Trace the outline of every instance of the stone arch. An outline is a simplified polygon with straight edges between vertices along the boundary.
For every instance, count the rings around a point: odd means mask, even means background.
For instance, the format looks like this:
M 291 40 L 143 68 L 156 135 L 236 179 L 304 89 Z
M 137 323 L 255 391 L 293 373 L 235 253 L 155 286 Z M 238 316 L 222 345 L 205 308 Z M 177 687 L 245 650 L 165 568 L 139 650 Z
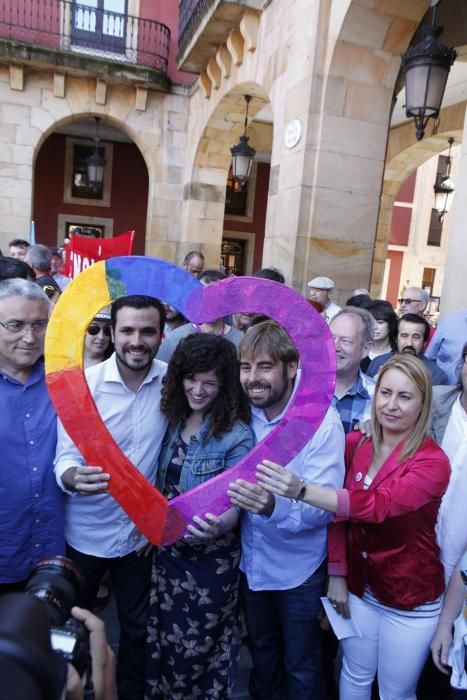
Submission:
M 150 178 L 153 170 L 153 164 L 150 158 L 148 158 L 148 150 L 144 139 L 141 133 L 132 128 L 128 123 L 107 113 L 94 109 L 94 111 L 77 113 L 60 118 L 50 123 L 40 135 L 34 147 L 33 162 L 34 167 L 38 153 L 47 139 L 60 128 L 74 122 L 78 122 L 96 117 L 100 117 L 103 123 L 107 123 L 127 135 L 137 147 L 144 160 Z
M 33 190 L 32 197 L 33 217 L 36 222 L 36 229 L 41 241 L 50 245 L 61 244 L 65 221 L 87 224 L 92 222 L 106 227 L 106 235 L 115 235 L 129 228 L 136 228 L 135 253 L 140 254 L 144 252 L 149 215 L 149 198 L 152 164 L 148 159 L 148 150 L 141 135 L 119 118 L 95 109 L 89 112 L 76 112 L 70 116 L 63 116 L 49 124 L 41 133 L 34 148 L 33 169 Z M 96 115 L 101 118 L 101 136 L 106 142 L 106 136 L 103 127 L 109 125 L 129 139 L 122 139 L 128 143 L 114 144 L 108 155 L 111 166 L 113 157 L 112 176 L 105 180 L 106 184 L 103 200 L 90 202 L 72 197 L 71 186 L 65 184 L 71 181 L 71 170 L 68 179 L 66 167 L 71 168 L 72 148 L 63 135 L 49 139 L 63 128 L 71 124 L 90 123 Z M 61 183 L 54 178 L 55 185 L 52 194 L 53 205 L 49 207 L 45 206 L 45 197 L 47 190 L 45 174 L 45 164 L 48 158 L 53 157 L 54 151 L 60 154 L 57 166 L 61 175 Z M 124 206 L 122 195 L 127 188 L 119 175 L 125 162 L 131 167 L 135 177 L 128 185 L 128 191 L 132 193 L 133 208 Z M 65 177 L 64 196 L 55 196 L 58 187 L 62 188 Z M 93 131 L 85 138 L 92 144 Z
M 463 101 L 445 108 L 441 110 L 436 132 L 420 141 L 416 141 L 415 130 L 412 122 L 406 122 L 391 129 L 389 137 L 377 229 L 374 258 L 375 262 L 371 283 L 371 292 L 375 297 L 380 294 L 382 281 L 378 273 L 381 266 L 385 265 L 390 234 L 394 203 L 400 188 L 403 183 L 418 167 L 435 155 L 445 151 L 447 147 L 447 140 L 450 136 L 454 137 L 457 144 L 462 141 L 464 121 L 467 101 Z
M 335 279 L 343 300 L 353 288 L 369 285 L 372 266 L 374 278 L 382 280 L 383 271 L 373 259 L 373 253 L 393 93 L 400 66 L 400 55 L 408 46 L 420 21 L 428 8 L 427 0 L 415 0 L 409 3 L 399 0 L 377 0 L 370 5 L 366 0 L 351 0 L 345 8 L 332 8 L 329 17 L 329 36 L 337 37 L 335 42 L 324 47 L 322 90 L 318 92 L 312 109 L 316 114 L 316 125 L 310 145 L 312 150 L 313 186 L 307 230 L 297 248 L 302 267 L 295 270 L 303 289 L 307 279 L 318 274 L 325 274 Z
M 263 143 L 267 138 L 253 120 L 258 113 L 270 100 L 264 88 L 250 80 L 236 85 L 214 104 L 206 120 L 188 167 L 183 196 L 181 241 L 177 253 L 180 262 L 195 242 L 202 250 L 207 260 L 207 266 L 218 266 L 223 231 L 226 181 L 231 161 L 230 147 L 235 143 L 243 132 L 245 112 L 244 94 L 253 96 L 249 109 L 247 133 L 255 149 L 259 143 L 258 138 L 262 137 Z M 268 147 L 272 147 L 272 133 Z
M 186 96 L 147 91 L 146 99 L 142 99 L 134 85 L 128 84 L 102 86 L 94 78 L 67 75 L 58 91 L 53 73 L 31 71 L 28 75 L 24 92 L 8 90 L 4 102 L 8 107 L 8 115 L 4 120 L 12 134 L 10 159 L 2 172 L 3 177 L 8 179 L 2 206 L 7 215 L 1 217 L 0 244 L 5 245 L 13 236 L 28 237 L 33 204 L 33 170 L 37 153 L 47 137 L 61 125 L 87 116 L 96 115 L 125 132 L 135 144 L 143 157 L 149 177 L 149 191 L 145 232 L 147 253 L 152 247 L 151 235 L 155 230 L 161 243 L 159 253 L 164 258 L 166 234 L 170 230 L 178 238 L 182 192 L 182 167 L 184 163 L 188 104 Z M 1 69 L 2 77 L 6 69 Z M 176 195 L 171 191 L 177 189 Z

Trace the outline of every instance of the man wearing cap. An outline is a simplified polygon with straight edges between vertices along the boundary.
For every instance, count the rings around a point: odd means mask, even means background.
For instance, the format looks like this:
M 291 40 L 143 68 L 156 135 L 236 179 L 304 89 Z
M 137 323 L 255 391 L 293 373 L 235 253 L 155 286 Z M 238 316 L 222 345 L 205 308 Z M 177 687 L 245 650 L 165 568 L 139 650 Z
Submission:
M 324 307 L 323 315 L 328 325 L 334 317 L 342 308 L 330 300 L 330 291 L 335 287 L 333 280 L 324 276 L 318 276 L 308 282 L 310 300 L 322 304 Z
M 51 274 L 62 292 L 72 280 L 60 272 L 63 262 L 63 258 L 62 251 L 59 247 L 55 246 L 51 246 L 49 249 L 52 254 L 51 267 Z

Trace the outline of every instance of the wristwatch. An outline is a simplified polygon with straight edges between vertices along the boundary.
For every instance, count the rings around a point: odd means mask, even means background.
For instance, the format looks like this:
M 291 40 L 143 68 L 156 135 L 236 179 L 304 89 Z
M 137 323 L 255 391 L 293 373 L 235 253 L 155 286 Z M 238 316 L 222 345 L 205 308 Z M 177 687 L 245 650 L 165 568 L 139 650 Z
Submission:
M 296 497 L 295 498 L 296 501 L 302 501 L 305 496 L 306 492 L 307 484 L 302 478 L 300 481 L 300 488 Z

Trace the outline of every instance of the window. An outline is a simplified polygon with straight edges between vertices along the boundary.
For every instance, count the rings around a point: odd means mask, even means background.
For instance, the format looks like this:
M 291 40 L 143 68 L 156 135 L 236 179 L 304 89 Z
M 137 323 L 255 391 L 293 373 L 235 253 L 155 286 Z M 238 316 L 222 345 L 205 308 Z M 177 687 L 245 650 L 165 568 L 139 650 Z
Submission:
M 105 163 L 102 188 L 94 189 L 89 187 L 86 163 L 86 159 L 94 152 L 95 144 L 91 139 L 66 137 L 64 180 L 64 190 L 63 203 L 68 204 L 78 204 L 86 206 L 110 207 L 111 197 L 113 153 L 113 144 L 107 141 L 100 141 L 98 151 L 104 158 Z
M 434 283 L 435 279 L 436 269 L 432 268 L 424 268 L 423 271 L 422 284 L 422 288 L 429 293 L 431 297 L 433 293 Z
M 221 264 L 225 269 L 226 275 L 241 275 L 245 274 L 246 245 L 247 241 L 237 239 L 225 238 L 222 240 L 221 255 Z
M 126 30 L 127 0 L 75 0 L 73 8 L 73 44 L 86 47 L 105 50 L 122 54 L 125 50 Z
M 65 237 L 70 238 L 76 234 L 81 236 L 85 236 L 91 238 L 105 238 L 105 226 L 96 224 L 88 225 L 79 224 L 67 221 L 65 225 Z
M 72 197 L 79 197 L 102 200 L 103 196 L 103 182 L 96 187 L 90 187 L 88 179 L 87 163 L 87 159 L 91 156 L 95 149 L 86 145 L 79 145 L 75 144 L 73 147 L 73 163 L 71 189 L 71 193 Z M 103 147 L 97 148 L 100 156 L 105 160 L 105 151 Z
M 439 247 L 441 245 L 442 227 L 442 223 L 439 219 L 439 214 L 436 209 L 432 209 L 431 213 L 431 217 L 428 234 L 427 245 L 431 246 L 435 246 Z

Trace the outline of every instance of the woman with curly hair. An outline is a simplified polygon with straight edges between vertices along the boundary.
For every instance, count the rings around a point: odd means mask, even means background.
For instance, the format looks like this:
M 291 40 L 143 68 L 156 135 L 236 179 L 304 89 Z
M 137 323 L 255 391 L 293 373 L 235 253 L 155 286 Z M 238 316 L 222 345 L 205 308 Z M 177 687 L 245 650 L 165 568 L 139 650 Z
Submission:
M 189 535 L 175 544 L 157 550 L 154 556 L 148 627 L 148 643 L 146 697 L 188 700 L 192 698 L 229 698 L 234 680 L 240 644 L 240 633 L 238 621 L 238 593 L 240 546 L 236 509 L 232 508 L 219 517 L 207 512 L 203 518 L 195 516 L 193 524 L 188 525 Z M 203 333 L 190 335 L 179 343 L 170 361 L 162 394 L 161 407 L 169 422 L 159 461 L 157 487 L 170 499 L 199 485 L 235 465 L 253 447 L 253 436 L 247 422 L 249 418 L 248 405 L 239 381 L 239 368 L 234 345 L 221 336 Z

